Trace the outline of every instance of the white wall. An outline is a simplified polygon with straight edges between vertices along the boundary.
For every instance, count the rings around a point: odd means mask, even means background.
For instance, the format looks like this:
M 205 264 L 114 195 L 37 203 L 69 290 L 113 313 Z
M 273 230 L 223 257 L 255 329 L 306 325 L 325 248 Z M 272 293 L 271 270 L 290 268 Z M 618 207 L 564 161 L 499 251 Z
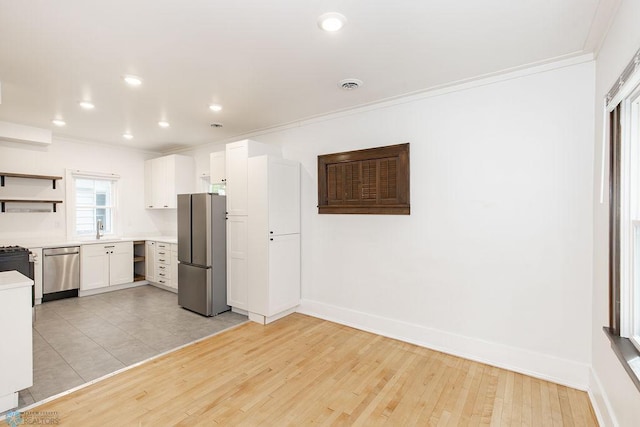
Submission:
M 591 300 L 594 63 L 590 62 L 420 100 L 408 100 L 398 105 L 324 119 L 254 137 L 258 141 L 281 144 L 286 157 L 298 159 L 303 165 L 302 205 L 303 273 L 301 311 L 586 389 L 590 362 Z M 403 143 L 411 142 L 411 216 L 317 215 L 317 154 Z M 201 165 L 209 151 L 219 151 L 220 145 L 193 150 Z
M 116 148 L 103 145 L 68 141 L 54 138 L 53 143 L 47 147 L 0 141 L 0 171 L 7 172 L 60 176 L 65 177 L 65 168 L 97 172 L 113 173 L 121 175 L 119 189 L 122 224 L 121 235 L 160 234 L 175 226 L 170 222 L 170 215 L 165 212 L 152 211 L 144 209 L 144 160 L 159 155 L 123 148 Z M 0 243 L 5 244 L 15 244 L 16 242 L 35 239 L 66 239 L 66 213 L 65 179 L 58 181 L 56 190 L 52 189 L 50 184 L 44 181 L 12 180 L 8 177 L 6 186 L 0 189 L 0 195 L 4 197 L 27 197 L 60 199 L 65 201 L 55 213 L 0 213 Z
M 602 124 L 602 103 L 605 95 L 640 46 L 640 1 L 623 0 L 597 59 L 595 112 L 596 128 L 595 136 L 596 140 L 594 165 L 595 170 L 593 186 L 594 198 L 594 247 L 592 356 L 593 360 L 593 376 L 591 384 L 592 395 L 607 425 L 636 426 L 640 424 L 640 394 L 611 349 L 610 342 L 601 328 L 608 325 L 608 201 L 606 191 L 604 204 L 599 204 Z M 608 169 L 604 172 L 608 178 Z

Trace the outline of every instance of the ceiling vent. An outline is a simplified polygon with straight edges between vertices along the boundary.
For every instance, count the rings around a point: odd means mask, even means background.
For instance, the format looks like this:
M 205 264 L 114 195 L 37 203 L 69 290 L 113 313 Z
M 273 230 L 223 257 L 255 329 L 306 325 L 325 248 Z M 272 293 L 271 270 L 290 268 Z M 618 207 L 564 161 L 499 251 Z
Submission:
M 345 79 L 338 82 L 338 87 L 342 88 L 344 90 L 353 90 L 357 89 L 363 85 L 362 81 L 358 79 Z
M 223 124 L 221 123 L 212 123 L 210 126 L 213 128 L 222 128 L 223 126 Z

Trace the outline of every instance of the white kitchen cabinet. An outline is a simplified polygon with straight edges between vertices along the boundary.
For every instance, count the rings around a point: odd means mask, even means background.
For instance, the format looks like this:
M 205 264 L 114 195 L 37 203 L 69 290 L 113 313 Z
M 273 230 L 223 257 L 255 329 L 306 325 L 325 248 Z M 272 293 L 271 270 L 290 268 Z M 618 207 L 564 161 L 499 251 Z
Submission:
M 210 153 L 210 184 L 220 184 L 226 182 L 225 161 L 225 151 L 219 151 Z
M 258 322 L 267 323 L 278 318 L 278 314 L 285 313 L 289 310 L 296 307 L 300 302 L 300 234 L 278 235 L 264 239 L 261 246 L 250 244 L 249 257 L 249 285 L 248 312 L 254 314 L 265 317 Z
M 146 241 L 145 246 L 145 279 L 151 282 L 155 281 L 155 249 L 156 241 Z
M 97 244 L 81 245 L 81 271 L 80 290 L 84 291 L 133 282 L 133 242 L 120 242 Z
M 225 148 L 225 172 L 227 219 L 227 304 L 236 309 L 246 310 L 248 302 L 247 275 L 247 243 L 248 187 L 248 162 L 250 158 L 267 154 L 281 156 L 280 147 L 264 144 L 250 140 L 244 140 L 228 144 Z
M 269 156 L 262 156 L 250 159 L 249 164 L 251 171 L 249 175 L 249 181 L 250 210 L 251 214 L 256 213 L 259 218 L 266 218 L 268 222 L 268 232 L 275 235 L 294 234 L 300 232 L 300 164 L 295 161 Z
M 173 288 L 173 284 L 171 280 L 172 276 L 171 253 L 171 245 L 168 243 L 160 242 L 156 242 L 156 267 L 155 282 L 165 286 Z
M 81 271 L 80 290 L 87 290 L 109 287 L 109 249 L 105 248 L 103 244 L 81 245 Z
M 2 304 L 2 310 L 0 310 L 0 335 L 3 341 L 2 351 L 0 351 L 0 413 L 17 407 L 19 403 L 18 392 L 33 386 L 33 340 L 31 294 L 32 281 L 16 271 L 2 271 L 0 275 L 0 300 Z
M 280 149 L 272 145 L 263 144 L 252 140 L 245 140 L 226 144 L 225 151 L 225 162 L 227 209 L 228 215 L 248 215 L 247 179 L 248 167 L 248 158 L 268 154 L 280 156 Z
M 248 186 L 249 207 L 248 238 L 248 310 L 250 319 L 262 323 L 268 323 L 291 312 L 300 302 L 300 167 L 298 162 L 269 156 L 260 156 L 249 159 Z
M 145 161 L 145 207 L 149 209 L 175 209 L 177 205 L 177 194 L 188 193 L 195 191 L 194 159 L 192 157 L 179 155 L 169 155 Z
M 147 274 L 146 279 L 153 284 L 158 285 L 162 288 L 171 288 L 167 290 L 177 290 L 178 286 L 177 273 L 177 244 L 173 244 L 160 241 L 146 241 L 146 257 L 147 262 L 146 267 Z
M 178 258 L 177 254 L 178 248 L 177 244 L 172 244 L 171 247 L 171 283 L 173 288 L 178 289 Z
M 43 276 L 43 257 L 42 248 L 29 248 L 29 249 L 33 256 L 34 266 L 34 292 L 35 304 L 41 304 L 43 295 L 43 284 L 42 280 Z
M 153 159 L 145 161 L 144 172 L 144 202 L 145 208 L 149 209 L 153 208 L 154 204 L 154 196 L 155 192 L 153 190 L 154 181 L 153 166 Z
M 227 229 L 227 305 L 237 309 L 246 310 L 248 301 L 247 300 L 248 291 L 247 286 L 247 243 L 247 232 L 248 216 L 228 216 L 226 223 Z
M 105 245 L 105 248 L 110 249 L 109 256 L 109 285 L 111 286 L 133 282 L 133 264 L 132 260 L 134 255 L 133 248 L 133 242 L 118 242 L 110 245 Z M 110 248 L 107 246 L 113 246 Z

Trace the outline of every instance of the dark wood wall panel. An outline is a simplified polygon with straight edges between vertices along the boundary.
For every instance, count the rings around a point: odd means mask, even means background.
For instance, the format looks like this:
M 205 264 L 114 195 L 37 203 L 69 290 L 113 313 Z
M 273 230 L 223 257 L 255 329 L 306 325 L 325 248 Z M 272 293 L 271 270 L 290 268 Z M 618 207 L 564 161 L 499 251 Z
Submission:
M 410 186 L 409 163 L 409 143 L 348 152 L 336 153 L 318 156 L 318 203 L 319 213 L 374 214 L 410 214 L 409 191 Z

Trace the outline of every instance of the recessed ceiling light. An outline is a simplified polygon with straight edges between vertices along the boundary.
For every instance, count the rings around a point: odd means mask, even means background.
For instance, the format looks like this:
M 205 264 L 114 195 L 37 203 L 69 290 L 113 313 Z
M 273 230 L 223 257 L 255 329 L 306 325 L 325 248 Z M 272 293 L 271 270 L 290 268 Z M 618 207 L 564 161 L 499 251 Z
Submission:
M 137 86 L 141 85 L 142 81 L 142 79 L 136 76 L 131 75 L 127 75 L 123 77 L 123 78 L 126 83 L 132 86 Z
M 64 120 L 60 119 L 56 119 L 52 120 L 52 122 L 53 124 L 59 127 L 65 126 L 66 124 L 66 122 Z
M 319 17 L 317 22 L 319 27 L 323 30 L 329 32 L 335 32 L 340 30 L 347 22 L 347 20 L 345 16 L 339 13 L 334 12 L 330 12 L 324 14 Z
M 122 137 L 128 140 L 129 140 L 133 139 L 133 135 L 131 133 L 127 132 L 123 134 Z
M 165 121 L 159 121 L 158 124 L 160 127 L 165 128 L 169 127 L 170 126 L 169 122 Z
M 88 101 L 83 101 L 79 102 L 80 107 L 84 108 L 82 109 L 90 110 L 95 108 L 95 105 L 92 103 Z
M 217 104 L 213 104 L 209 106 L 209 109 L 215 112 L 218 112 L 222 110 L 222 106 Z

